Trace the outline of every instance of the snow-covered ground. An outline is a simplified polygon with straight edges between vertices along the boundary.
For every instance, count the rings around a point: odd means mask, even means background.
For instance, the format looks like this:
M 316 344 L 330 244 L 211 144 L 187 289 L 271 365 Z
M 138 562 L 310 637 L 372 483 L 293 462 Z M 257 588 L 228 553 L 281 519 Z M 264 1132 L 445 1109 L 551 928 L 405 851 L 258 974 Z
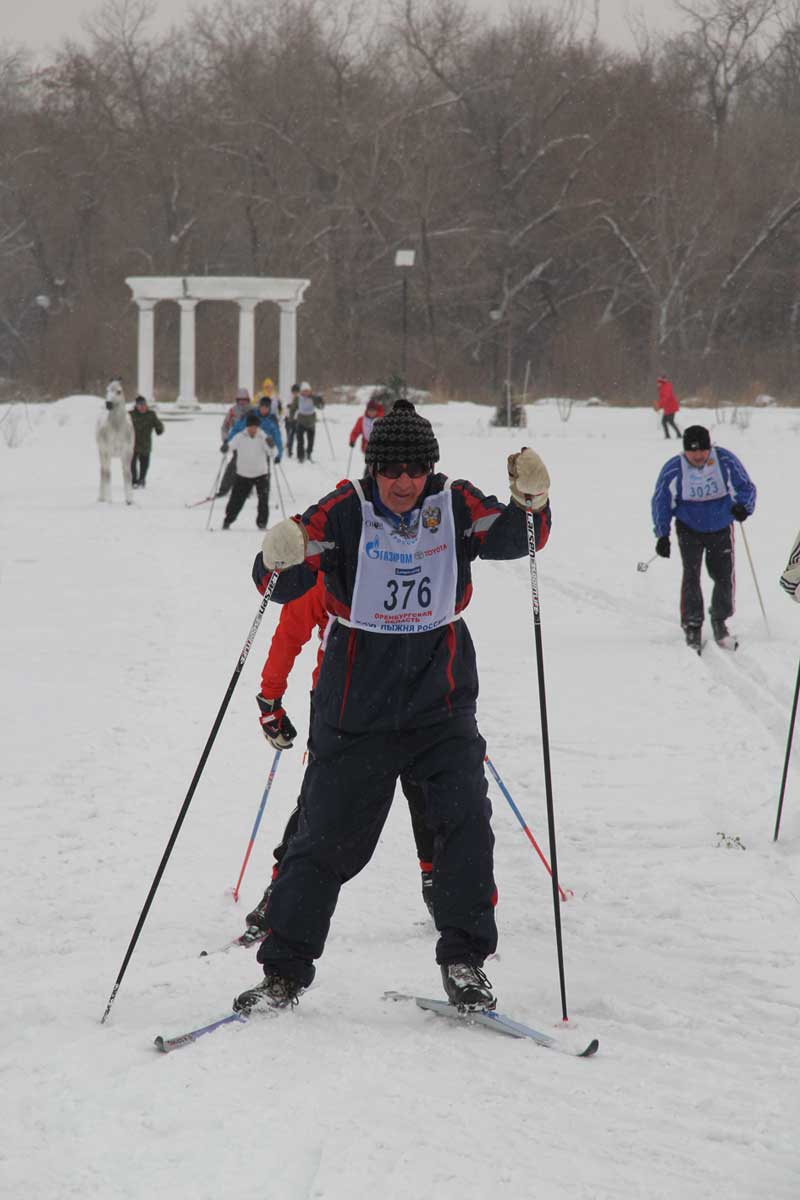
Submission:
M 249 573 L 259 542 L 253 498 L 231 533 L 206 532 L 207 509 L 184 506 L 210 491 L 218 463 L 218 415 L 171 423 L 155 445 L 148 488 L 126 508 L 115 463 L 112 505 L 97 505 L 96 398 L 74 397 L 18 415 L 13 447 L 0 438 L 0 613 L 3 899 L 0 1195 L 18 1200 L 323 1200 L 492 1197 L 553 1200 L 794 1200 L 800 1192 L 797 1126 L 800 1028 L 800 757 L 790 774 L 780 843 L 771 841 L 800 641 L 800 612 L 776 586 L 798 524 L 798 411 L 754 410 L 749 428 L 713 427 L 714 438 L 740 455 L 760 489 L 758 511 L 745 527 L 770 620 L 767 634 L 739 536 L 736 655 L 709 646 L 700 661 L 684 646 L 677 619 L 678 557 L 636 570 L 653 552 L 648 500 L 668 451 L 651 411 L 579 407 L 562 423 L 556 404 L 531 405 L 526 435 L 489 428 L 490 409 L 426 406 L 442 446 L 442 469 L 505 497 L 505 455 L 524 441 L 539 449 L 552 472 L 553 535 L 538 562 L 561 882 L 575 894 L 561 907 L 571 1034 L 562 1028 L 549 879 L 493 782 L 501 943 L 487 969 L 504 1011 L 565 1038 L 600 1037 L 595 1059 L 572 1059 L 380 999 L 385 988 L 440 995 L 432 925 L 425 923 L 407 808 L 398 800 L 372 864 L 344 890 L 317 982 L 294 1013 L 228 1028 L 166 1058 L 151 1043 L 227 1012 L 232 996 L 261 977 L 250 950 L 198 957 L 234 934 L 268 878 L 272 852 L 301 780 L 301 749 L 284 754 L 237 907 L 231 897 L 272 757 L 258 730 L 254 697 L 276 613 L 268 610 L 107 1024 L 99 1024 L 128 942 L 259 603 Z M 528 565 L 476 563 L 474 600 L 468 615 L 482 670 L 480 721 L 493 760 L 543 848 L 547 838 Z M 344 475 L 355 408 L 330 406 L 325 413 L 337 460 L 320 426 L 315 464 L 284 464 L 299 511 Z M 313 651 L 307 650 L 293 673 L 285 707 L 304 733 Z M 680 414 L 713 425 L 713 413 Z

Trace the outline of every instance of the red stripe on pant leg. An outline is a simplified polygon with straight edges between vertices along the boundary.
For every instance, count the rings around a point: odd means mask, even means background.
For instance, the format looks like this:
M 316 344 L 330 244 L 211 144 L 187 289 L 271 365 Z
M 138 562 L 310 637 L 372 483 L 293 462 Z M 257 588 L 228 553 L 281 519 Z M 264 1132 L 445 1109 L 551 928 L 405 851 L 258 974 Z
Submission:
M 351 630 L 348 638 L 347 657 L 347 668 L 339 716 L 340 722 L 343 718 L 344 712 L 347 700 L 355 656 L 355 630 Z

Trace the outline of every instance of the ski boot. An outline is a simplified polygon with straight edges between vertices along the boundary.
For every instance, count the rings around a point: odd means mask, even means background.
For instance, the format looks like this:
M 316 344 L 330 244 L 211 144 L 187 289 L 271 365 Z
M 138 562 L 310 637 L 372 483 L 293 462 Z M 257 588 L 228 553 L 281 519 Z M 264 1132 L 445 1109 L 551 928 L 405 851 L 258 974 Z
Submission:
M 730 633 L 724 619 L 718 619 L 712 618 L 711 621 L 713 635 L 716 642 L 722 642 L 730 637 Z
M 697 625 L 687 625 L 685 628 L 685 634 L 686 644 L 697 653 L 700 654 L 702 649 L 701 626 Z
M 273 886 L 271 882 L 264 893 L 262 898 L 252 911 L 246 915 L 246 922 L 248 930 L 253 927 L 257 928 L 260 932 L 264 933 L 268 932 L 269 926 L 266 914 L 270 895 Z
M 238 995 L 232 1003 L 233 1011 L 247 1014 L 259 1011 L 278 1010 L 294 1006 L 298 1003 L 300 995 L 304 989 L 297 980 L 285 977 L 273 972 L 266 974 L 260 983 Z
M 441 965 L 442 980 L 449 1001 L 462 1013 L 474 1011 L 495 1010 L 496 1000 L 491 990 L 491 984 L 482 970 L 469 963 L 450 963 Z

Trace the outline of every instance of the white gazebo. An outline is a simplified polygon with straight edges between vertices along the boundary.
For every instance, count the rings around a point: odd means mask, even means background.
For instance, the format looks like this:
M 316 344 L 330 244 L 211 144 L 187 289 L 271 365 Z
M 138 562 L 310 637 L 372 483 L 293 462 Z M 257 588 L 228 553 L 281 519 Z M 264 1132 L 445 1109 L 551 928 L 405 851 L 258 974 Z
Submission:
M 175 301 L 181 306 L 178 404 L 182 407 L 193 407 L 197 404 L 195 392 L 195 308 L 200 301 L 230 301 L 239 304 L 238 371 L 238 387 L 247 389 L 252 397 L 255 391 L 255 307 L 266 300 L 280 306 L 280 328 L 278 370 L 278 394 L 287 401 L 296 375 L 296 313 L 310 280 L 262 277 L 179 276 L 171 277 L 139 276 L 125 279 L 139 310 L 137 391 L 152 401 L 154 394 L 154 308 L 159 301 Z

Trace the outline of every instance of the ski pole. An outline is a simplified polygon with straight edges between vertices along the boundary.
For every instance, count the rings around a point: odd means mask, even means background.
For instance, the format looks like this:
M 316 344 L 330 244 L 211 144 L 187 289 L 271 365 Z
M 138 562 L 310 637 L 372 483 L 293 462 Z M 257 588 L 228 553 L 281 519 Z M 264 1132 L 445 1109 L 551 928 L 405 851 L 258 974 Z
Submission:
M 152 883 L 101 1020 L 101 1025 L 107 1019 L 146 919 L 153 900 L 197 786 L 231 698 L 251 648 L 265 611 L 277 583 L 280 572 L 274 569 L 271 576 L 252 625 L 202 753 L 182 806 Z
M 637 571 L 642 573 L 646 572 L 651 564 L 655 561 L 658 556 L 656 553 L 652 557 L 645 561 L 639 561 L 637 564 Z
M 568 1021 L 560 911 L 555 822 L 552 786 L 543 655 L 535 539 L 535 523 L 532 497 L 526 494 L 526 516 L 535 643 L 536 649 L 545 790 L 547 807 L 552 886 L 559 978 L 563 1020 Z
M 279 477 L 277 471 L 277 465 L 276 463 L 275 481 L 279 499 L 279 502 L 283 518 L 286 519 L 286 512 L 283 500 Z
M 547 871 L 552 876 L 552 871 L 547 860 L 514 801 L 491 760 L 487 755 L 485 761 L 498 786 L 518 820 L 524 832 L 533 846 L 540 859 Z M 559 893 L 562 901 L 566 901 L 568 896 L 575 894 L 569 889 L 565 890 L 559 885 Z
M 353 445 L 350 445 L 347 463 L 346 478 L 350 479 L 350 473 L 353 454 Z
M 219 485 L 226 462 L 226 456 L 222 455 L 217 475 L 212 494 L 212 499 L 206 525 L 206 531 L 209 530 L 215 503 L 217 496 Z
M 799 663 L 788 735 L 786 753 L 781 784 L 779 800 L 773 842 L 778 840 L 786 784 L 798 704 L 798 695 L 800 691 L 800 663 Z
M 287 490 L 288 495 L 291 501 L 295 501 L 295 498 L 284 471 L 281 463 L 276 463 L 276 467 L 280 472 Z
M 336 456 L 332 440 L 327 422 L 324 411 L 324 408 L 321 412 L 322 421 L 326 432 L 331 452 L 332 459 L 336 460 Z
M 266 785 L 263 792 L 255 821 L 237 882 L 233 892 L 233 900 L 238 903 L 240 886 L 253 848 L 270 790 L 276 773 L 282 750 L 278 749 L 275 754 Z
M 768 636 L 771 636 L 761 592 L 758 583 L 752 558 L 743 522 L 740 526 L 743 539 L 754 583 Z

